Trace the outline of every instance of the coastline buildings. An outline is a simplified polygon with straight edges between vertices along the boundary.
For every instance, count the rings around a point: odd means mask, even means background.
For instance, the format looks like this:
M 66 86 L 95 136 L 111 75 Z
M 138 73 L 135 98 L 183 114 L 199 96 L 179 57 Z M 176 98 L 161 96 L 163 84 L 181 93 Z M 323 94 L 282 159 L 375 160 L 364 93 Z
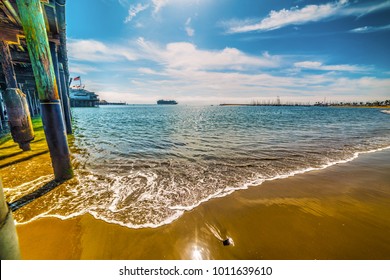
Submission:
M 127 103 L 125 102 L 109 102 L 105 100 L 100 100 L 98 103 L 98 105 L 127 105 Z

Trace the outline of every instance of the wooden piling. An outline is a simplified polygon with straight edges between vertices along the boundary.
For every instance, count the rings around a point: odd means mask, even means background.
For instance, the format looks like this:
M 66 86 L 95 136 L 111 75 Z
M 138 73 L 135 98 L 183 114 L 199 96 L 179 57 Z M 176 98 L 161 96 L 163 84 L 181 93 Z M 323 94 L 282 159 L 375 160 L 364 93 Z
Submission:
M 34 139 L 34 134 L 32 122 L 31 117 L 28 106 L 27 101 L 26 95 L 18 88 L 7 88 L 4 98 L 7 110 L 8 122 L 10 129 L 11 134 L 14 142 L 18 143 L 20 148 L 24 151 L 31 150 L 30 146 L 30 142 Z
M 34 108 L 34 101 L 32 96 L 29 90 L 27 89 L 25 89 L 25 93 L 28 98 L 30 111 L 31 116 L 34 117 L 36 114 Z
M 58 182 L 73 177 L 73 171 L 70 159 L 70 154 L 66 136 L 65 129 L 59 97 L 58 88 L 56 81 L 47 35 L 41 4 L 39 0 L 16 0 L 24 32 L 31 61 L 41 106 L 42 119 L 47 142 L 49 147 L 55 178 Z
M 67 51 L 66 44 L 67 46 L 66 31 L 66 0 L 56 0 L 55 3 L 56 10 L 57 14 L 58 23 L 59 35 L 60 43 L 58 55 L 59 59 L 59 62 L 63 64 L 63 68 L 65 76 L 65 80 L 67 83 L 66 89 L 67 91 L 66 93 L 69 98 L 70 92 L 69 88 L 70 84 L 70 82 L 69 84 L 70 78 L 68 64 Z M 71 114 L 70 117 L 71 119 Z
M 28 92 L 31 97 L 33 106 L 34 113 L 35 115 L 39 115 L 40 114 L 39 112 L 39 108 L 40 104 L 39 103 L 39 99 L 37 98 L 35 90 L 31 89 L 29 89 Z
M 0 51 L 2 55 L 3 59 L 2 63 L 3 75 L 4 73 L 7 88 L 17 88 L 18 86 L 16 77 L 14 69 L 12 62 L 12 58 L 10 52 L 8 44 L 4 41 L 0 41 Z
M 3 106 L 2 102 L 3 104 L 2 96 L 2 92 L 0 89 L 0 135 L 4 129 L 3 124 Z
M 65 116 L 62 92 L 62 89 L 60 81 L 59 66 L 57 52 L 57 47 L 56 43 L 52 42 L 49 42 L 50 51 L 51 55 L 53 68 L 54 70 L 55 78 L 57 85 L 58 93 L 61 103 L 62 114 L 64 122 L 65 125 Z M 65 128 L 66 130 L 66 125 Z
M 69 87 L 67 86 L 66 77 L 62 63 L 60 63 L 59 66 L 59 72 L 61 83 L 60 83 L 62 88 L 61 92 L 62 96 L 62 101 L 64 112 L 66 129 L 68 135 L 72 134 L 71 117 L 70 106 L 70 102 L 69 97 L 67 93 Z
M 34 116 L 32 104 L 31 97 L 29 95 L 28 90 L 25 89 L 23 84 L 21 83 L 19 83 L 19 88 L 26 96 L 26 100 L 28 105 L 29 111 L 31 116 Z
M 41 110 L 40 108 L 40 104 L 38 94 L 36 90 L 33 91 L 33 92 L 36 105 L 37 114 L 40 114 Z
M 66 95 L 67 102 L 63 104 L 65 105 L 63 110 L 68 113 L 65 116 L 66 123 L 68 130 L 68 134 L 72 134 L 72 130 L 71 125 L 72 116 L 70 108 L 70 87 L 71 81 L 69 72 L 68 63 L 66 43 L 67 43 L 66 36 L 66 0 L 56 0 L 56 6 L 55 4 L 57 14 L 60 43 L 58 54 L 59 61 L 60 65 L 60 75 L 62 70 L 64 75 Z M 65 106 L 68 106 L 68 110 L 66 110 Z
M 5 130 L 6 121 L 4 109 L 5 104 L 4 106 L 3 93 L 3 92 L 0 88 L 0 117 L 1 129 L 4 130 Z
M 18 88 L 16 77 L 8 44 L 4 41 L 0 41 L 0 51 L 3 58 L 2 63 L 2 67 L 5 78 L 7 88 L 3 96 L 4 101 L 8 117 L 8 121 L 12 136 L 14 141 L 18 143 L 20 148 L 25 151 L 30 150 L 30 142 L 34 139 L 34 135 L 30 112 L 25 94 Z
M 30 112 L 33 117 L 37 115 L 35 100 L 34 96 L 30 90 L 28 89 L 26 89 L 26 95 L 30 97 L 29 98 L 31 103 L 31 108 Z
M 15 260 L 20 259 L 20 255 L 19 244 L 11 209 L 10 209 L 5 200 L 1 178 L 0 181 L 0 260 Z

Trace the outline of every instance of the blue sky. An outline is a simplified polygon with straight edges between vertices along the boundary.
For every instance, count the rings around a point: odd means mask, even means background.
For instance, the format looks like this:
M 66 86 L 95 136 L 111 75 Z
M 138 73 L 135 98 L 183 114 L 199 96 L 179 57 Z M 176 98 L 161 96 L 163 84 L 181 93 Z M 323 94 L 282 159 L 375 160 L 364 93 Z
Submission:
M 77 1 L 67 0 L 67 22 L 68 52 L 71 76 L 80 76 L 87 89 L 94 91 L 103 99 L 138 104 L 154 103 L 159 99 L 175 99 L 181 104 L 217 104 L 227 102 L 275 101 L 278 95 L 282 102 L 293 101 L 301 102 L 334 101 L 368 101 L 390 99 L 390 0 L 321 0 L 316 1 L 296 0 L 277 1 L 273 0 L 85 0 Z

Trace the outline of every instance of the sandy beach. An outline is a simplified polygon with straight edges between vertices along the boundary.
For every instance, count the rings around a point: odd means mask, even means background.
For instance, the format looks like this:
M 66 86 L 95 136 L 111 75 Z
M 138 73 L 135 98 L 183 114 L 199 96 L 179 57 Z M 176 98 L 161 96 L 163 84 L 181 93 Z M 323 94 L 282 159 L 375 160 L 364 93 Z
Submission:
M 362 1 L 335 0 L 307 1 L 179 1 L 167 0 L 119 1 L 11 0 L 0 3 L 0 259 L 49 260 L 123 260 L 211 260 L 292 260 L 352 260 L 356 263 L 365 260 L 375 264 L 390 262 L 390 66 L 388 56 L 390 45 L 390 0 Z M 248 270 L 252 276 L 281 276 L 280 272 L 300 275 L 307 271 L 295 267 L 283 271 L 263 266 L 260 274 Z M 379 278 L 380 269 L 358 264 L 351 278 Z M 245 276 L 245 266 L 231 273 L 223 266 L 214 268 L 213 275 Z M 335 270 L 335 266 L 325 270 L 316 269 L 317 278 L 328 277 L 349 278 Z M 29 274 L 33 270 L 8 267 L 13 278 L 27 278 L 14 276 L 17 271 Z M 51 277 L 69 269 L 63 267 L 45 271 Z M 121 267 L 115 276 L 136 276 Z M 96 278 L 82 267 L 86 274 L 67 278 Z M 176 274 L 195 277 L 195 269 Z
M 257 187 L 237 191 L 226 197 L 211 200 L 188 212 L 170 224 L 156 228 L 132 229 L 98 220 L 88 214 L 65 220 L 53 218 L 42 218 L 29 223 L 17 226 L 22 257 L 26 259 L 204 259 L 354 259 L 390 259 L 390 149 L 364 154 L 352 161 L 332 166 L 322 170 L 308 172 L 283 179 L 268 181 Z M 11 173 L 17 174 L 19 168 L 25 168 L 26 162 L 4 167 L 1 172 L 5 186 L 19 183 Z M 230 237 L 235 245 L 224 246 L 221 240 Z M 48 160 L 48 153 L 35 157 L 41 161 Z M 44 168 L 30 176 L 42 176 L 41 172 L 51 168 Z

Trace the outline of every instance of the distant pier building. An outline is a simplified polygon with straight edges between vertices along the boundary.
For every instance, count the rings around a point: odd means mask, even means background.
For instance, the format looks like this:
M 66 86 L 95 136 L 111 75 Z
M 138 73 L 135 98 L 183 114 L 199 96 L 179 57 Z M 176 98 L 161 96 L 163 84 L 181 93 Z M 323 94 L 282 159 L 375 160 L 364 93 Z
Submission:
M 71 89 L 70 94 L 70 101 L 71 107 L 97 107 L 99 104 L 99 100 L 98 95 L 93 92 L 83 89 Z

